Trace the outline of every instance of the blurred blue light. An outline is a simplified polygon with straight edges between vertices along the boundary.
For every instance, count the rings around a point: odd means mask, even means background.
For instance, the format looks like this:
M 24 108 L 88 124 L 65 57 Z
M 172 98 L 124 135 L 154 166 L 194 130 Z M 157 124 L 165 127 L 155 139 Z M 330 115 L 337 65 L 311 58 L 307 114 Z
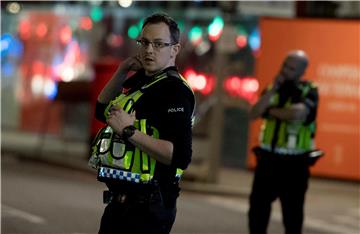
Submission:
M 6 33 L 2 35 L 1 36 L 1 57 L 3 57 L 7 55 L 9 50 L 12 39 L 12 36 L 10 34 Z
M 252 50 L 255 51 L 253 50 L 258 50 L 260 47 L 261 43 L 259 30 L 257 29 L 255 29 L 249 36 L 249 44 Z
M 1 36 L 1 56 L 2 58 L 9 55 L 17 58 L 21 57 L 23 53 L 23 46 L 22 42 L 13 37 L 11 34 L 6 33 L 2 35 Z
M 15 38 L 14 38 L 11 43 L 10 46 L 9 51 L 9 55 L 13 56 L 17 58 L 21 57 L 23 53 L 23 43 L 17 39 Z
M 13 74 L 15 69 L 14 64 L 13 64 L 9 62 L 4 62 L 6 63 L 1 64 L 1 68 L 3 77 L 9 77 Z
M 50 85 L 52 86 L 46 88 L 45 91 L 45 95 L 46 95 L 48 99 L 53 100 L 54 100 L 57 95 L 58 91 L 58 86 L 57 82 L 51 83 L 54 85 Z

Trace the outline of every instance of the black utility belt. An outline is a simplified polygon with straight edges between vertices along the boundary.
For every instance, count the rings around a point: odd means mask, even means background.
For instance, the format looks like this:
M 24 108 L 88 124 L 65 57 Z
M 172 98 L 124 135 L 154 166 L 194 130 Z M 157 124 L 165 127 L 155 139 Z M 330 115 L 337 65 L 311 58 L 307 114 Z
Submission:
M 162 196 L 161 195 L 160 190 L 156 190 L 149 192 L 149 191 L 137 193 L 129 192 L 117 192 L 106 190 L 103 193 L 103 202 L 104 204 L 113 203 L 124 203 L 143 204 L 147 204 L 151 201 L 158 200 L 162 200 Z
M 295 155 L 281 154 L 276 153 L 263 149 L 260 147 L 254 147 L 252 150 L 258 159 L 262 159 L 283 160 L 303 160 L 307 162 L 310 166 L 314 165 L 317 161 L 319 159 L 326 154 L 321 150 L 317 150 L 319 149 L 314 150 L 304 153 Z

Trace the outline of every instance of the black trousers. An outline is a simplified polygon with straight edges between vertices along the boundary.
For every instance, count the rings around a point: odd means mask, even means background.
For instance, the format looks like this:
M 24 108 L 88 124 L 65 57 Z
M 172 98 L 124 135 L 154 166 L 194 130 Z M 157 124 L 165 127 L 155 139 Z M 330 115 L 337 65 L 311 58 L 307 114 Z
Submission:
M 302 228 L 304 216 L 304 207 L 305 195 L 308 187 L 309 171 L 309 164 L 307 159 L 303 157 L 268 154 L 264 155 L 257 155 L 257 162 L 250 200 L 250 207 L 248 215 L 249 219 L 249 229 L 251 234 L 263 234 L 267 233 L 267 228 L 271 211 L 271 203 L 279 197 L 282 210 L 283 222 L 286 234 L 298 234 L 302 233 Z
M 144 202 L 139 202 L 134 199 L 129 199 L 122 203 L 115 201 L 110 202 L 106 207 L 101 220 L 99 234 L 128 234 L 147 233 L 166 234 L 170 233 L 172 227 L 176 216 L 176 206 L 172 207 L 166 207 L 161 197 L 157 196 L 152 196 L 151 200 Z

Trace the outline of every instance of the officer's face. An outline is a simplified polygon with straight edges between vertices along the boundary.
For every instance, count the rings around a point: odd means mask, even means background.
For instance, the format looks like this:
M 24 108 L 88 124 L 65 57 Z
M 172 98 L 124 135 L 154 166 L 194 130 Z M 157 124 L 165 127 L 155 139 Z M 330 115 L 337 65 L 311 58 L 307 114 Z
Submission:
M 295 57 L 288 57 L 283 64 L 281 71 L 281 73 L 285 78 L 285 80 L 290 81 L 295 81 L 299 80 L 304 73 L 306 68 L 306 65 L 302 59 Z
M 144 43 L 140 47 L 140 55 L 141 61 L 147 75 L 152 75 L 159 71 L 164 69 L 167 67 L 175 65 L 175 59 L 178 52 L 180 48 L 180 44 L 175 44 L 171 39 L 169 27 L 165 23 L 161 23 L 151 24 L 147 24 L 143 29 L 140 38 Z

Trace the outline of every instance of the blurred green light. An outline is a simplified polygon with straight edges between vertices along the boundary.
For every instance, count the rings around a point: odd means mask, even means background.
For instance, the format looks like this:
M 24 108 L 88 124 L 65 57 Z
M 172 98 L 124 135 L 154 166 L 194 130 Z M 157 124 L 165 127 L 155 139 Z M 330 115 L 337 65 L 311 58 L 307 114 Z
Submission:
M 220 33 L 221 33 L 222 30 L 224 26 L 224 21 L 221 16 L 216 16 L 209 26 L 208 27 L 208 31 L 209 35 L 216 35 Z
M 128 36 L 133 39 L 135 39 L 139 36 L 140 32 L 140 31 L 137 26 L 138 25 L 131 25 L 133 26 L 129 27 L 128 32 Z
M 100 21 L 103 17 L 103 10 L 99 7 L 96 6 L 92 8 L 90 14 L 91 19 L 96 22 Z
M 202 29 L 198 26 L 194 26 L 194 28 L 193 26 L 189 32 L 188 36 L 191 41 L 196 41 L 202 37 Z
M 142 28 L 144 21 L 144 19 L 141 19 L 138 23 L 138 30 L 140 31 Z

